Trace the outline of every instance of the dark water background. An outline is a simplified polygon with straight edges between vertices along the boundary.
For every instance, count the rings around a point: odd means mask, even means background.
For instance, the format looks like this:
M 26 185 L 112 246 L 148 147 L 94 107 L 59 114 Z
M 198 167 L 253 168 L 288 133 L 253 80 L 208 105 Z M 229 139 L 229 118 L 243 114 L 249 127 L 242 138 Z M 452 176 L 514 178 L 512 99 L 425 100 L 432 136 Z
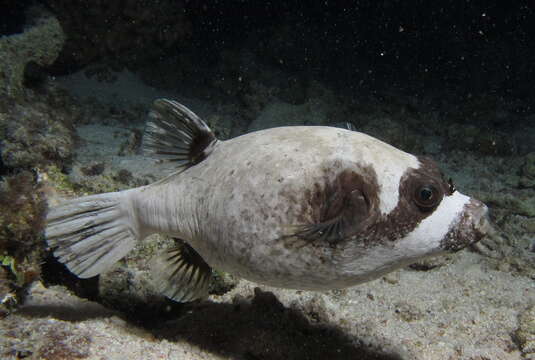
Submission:
M 211 2 L 129 1 L 103 2 L 43 0 L 44 4 L 56 12 L 71 42 L 83 38 L 90 40 L 86 45 L 100 47 L 105 40 L 90 37 L 104 28 L 109 32 L 185 32 L 161 44 L 160 51 L 147 51 L 158 46 L 149 36 L 138 36 L 140 46 L 132 48 L 128 34 L 114 42 L 119 49 L 103 50 L 81 59 L 64 52 L 53 69 L 54 74 L 66 74 L 96 62 L 134 69 L 164 65 L 185 54 L 193 58 L 198 71 L 196 79 L 212 75 L 225 50 L 250 51 L 264 61 L 300 81 L 319 79 L 342 91 L 351 93 L 397 89 L 423 96 L 431 91 L 448 92 L 461 97 L 470 94 L 488 94 L 525 100 L 533 99 L 534 91 L 532 86 L 535 69 L 535 48 L 532 43 L 535 37 L 534 6 L 528 1 L 448 1 L 432 2 L 421 0 L 399 1 L 266 1 L 217 1 Z M 0 4 L 2 8 L 0 35 L 20 32 L 24 25 L 24 9 L 34 1 L 4 1 Z M 142 10 L 153 14 L 137 24 L 120 27 L 113 26 L 136 19 Z M 163 23 L 159 11 L 165 12 L 166 19 Z M 136 9 L 131 14 L 120 9 Z

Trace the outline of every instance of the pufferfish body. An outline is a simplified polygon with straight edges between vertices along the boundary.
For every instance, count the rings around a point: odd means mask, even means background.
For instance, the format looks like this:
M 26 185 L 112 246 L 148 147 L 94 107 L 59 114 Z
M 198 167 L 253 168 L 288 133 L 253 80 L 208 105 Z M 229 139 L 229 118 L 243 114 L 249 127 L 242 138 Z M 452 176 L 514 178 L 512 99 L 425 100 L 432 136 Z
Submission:
M 477 200 L 461 194 L 443 176 L 438 167 L 432 160 L 408 154 L 366 134 L 334 127 L 312 126 L 279 127 L 250 133 L 225 141 L 218 140 L 206 124 L 190 110 L 175 101 L 158 99 L 149 113 L 143 146 L 146 154 L 176 164 L 177 172 L 153 184 L 123 191 L 88 196 L 68 201 L 50 210 L 47 219 L 46 238 L 55 255 L 74 273 L 83 278 L 95 276 L 107 270 L 130 251 L 137 243 L 153 233 L 162 233 L 181 240 L 177 246 L 166 250 L 152 261 L 152 275 L 160 292 L 177 301 L 189 301 L 206 297 L 212 267 L 252 281 L 277 287 L 310 290 L 324 290 L 344 288 L 375 279 L 386 273 L 426 257 L 457 251 L 481 239 L 490 229 L 486 206 Z

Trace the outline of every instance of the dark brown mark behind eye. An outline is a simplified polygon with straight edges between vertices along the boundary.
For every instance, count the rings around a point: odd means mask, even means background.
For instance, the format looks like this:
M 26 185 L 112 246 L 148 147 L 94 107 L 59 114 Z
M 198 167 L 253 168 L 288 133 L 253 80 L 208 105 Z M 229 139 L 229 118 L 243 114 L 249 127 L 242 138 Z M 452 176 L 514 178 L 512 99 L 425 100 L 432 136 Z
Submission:
M 331 246 L 360 232 L 372 222 L 375 217 L 370 215 L 374 210 L 378 203 L 377 195 L 378 187 L 375 181 L 375 177 L 370 174 L 369 178 L 352 171 L 347 170 L 342 172 L 332 180 L 326 178 L 324 184 L 316 184 L 309 206 L 311 206 L 314 220 L 313 224 L 298 225 L 298 231 L 292 235 L 308 242 L 326 242 Z

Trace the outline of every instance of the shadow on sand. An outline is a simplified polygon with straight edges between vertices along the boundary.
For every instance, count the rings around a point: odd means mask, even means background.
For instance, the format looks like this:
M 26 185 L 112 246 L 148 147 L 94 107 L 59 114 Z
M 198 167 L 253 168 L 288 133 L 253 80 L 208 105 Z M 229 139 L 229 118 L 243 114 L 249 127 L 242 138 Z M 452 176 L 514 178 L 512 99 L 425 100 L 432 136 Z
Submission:
M 265 292 L 256 287 L 253 299 L 236 298 L 232 304 L 227 303 L 201 302 L 181 304 L 164 299 L 147 303 L 123 293 L 117 301 L 104 301 L 109 306 L 115 309 L 109 311 L 131 323 L 146 329 L 158 339 L 164 339 L 171 342 L 184 341 L 211 353 L 238 360 L 324 360 L 344 360 L 348 359 L 365 360 L 400 360 L 401 356 L 397 354 L 380 354 L 361 343 L 359 339 L 347 334 L 337 326 L 323 322 L 312 323 L 300 310 L 285 307 L 272 292 Z M 26 309 L 26 315 L 36 317 L 47 315 L 75 322 L 94 317 L 108 316 L 99 303 L 96 309 L 90 307 L 84 311 L 77 310 L 72 307 L 59 308 L 55 306 L 48 306 Z M 55 282 L 65 285 L 78 295 L 99 302 L 104 302 L 97 294 L 98 284 L 75 278 L 72 274 L 54 267 Z M 56 281 L 58 274 L 64 274 L 60 281 Z
M 347 335 L 337 327 L 326 325 L 312 325 L 300 311 L 284 307 L 273 293 L 256 290 L 252 301 L 244 301 L 233 304 L 220 304 L 207 302 L 197 305 L 180 318 L 149 329 L 156 338 L 172 341 L 186 341 L 210 352 L 237 359 L 252 360 L 322 359 L 395 360 L 402 359 L 397 354 L 381 355 L 359 344 L 358 340 Z

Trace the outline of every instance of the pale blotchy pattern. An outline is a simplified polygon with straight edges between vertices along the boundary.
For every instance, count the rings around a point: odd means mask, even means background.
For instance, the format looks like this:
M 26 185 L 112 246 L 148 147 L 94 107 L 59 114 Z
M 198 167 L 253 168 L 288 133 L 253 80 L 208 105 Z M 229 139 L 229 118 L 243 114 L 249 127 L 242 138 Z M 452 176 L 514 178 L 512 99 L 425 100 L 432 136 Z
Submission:
M 378 183 L 379 214 L 387 216 L 396 206 L 399 199 L 398 191 L 400 180 L 406 171 L 420 166 L 417 158 L 364 134 L 331 127 L 283 127 L 252 133 L 218 144 L 210 156 L 198 164 L 179 174 L 133 192 L 133 203 L 140 221 L 140 232 L 145 235 L 154 232 L 162 232 L 185 239 L 215 268 L 235 274 L 250 280 L 275 286 L 317 290 L 345 287 L 369 280 L 418 258 L 444 251 L 440 247 L 442 226 L 435 235 L 432 229 L 412 240 L 412 248 L 403 249 L 403 242 L 394 245 L 389 243 L 365 244 L 355 243 L 334 247 L 323 244 L 306 245 L 290 244 L 282 238 L 292 233 L 295 226 L 312 221 L 314 209 L 308 197 L 317 185 L 332 181 L 342 171 L 350 171 Z M 461 201 L 452 201 L 443 212 L 449 213 L 447 228 L 462 214 L 467 196 Z

